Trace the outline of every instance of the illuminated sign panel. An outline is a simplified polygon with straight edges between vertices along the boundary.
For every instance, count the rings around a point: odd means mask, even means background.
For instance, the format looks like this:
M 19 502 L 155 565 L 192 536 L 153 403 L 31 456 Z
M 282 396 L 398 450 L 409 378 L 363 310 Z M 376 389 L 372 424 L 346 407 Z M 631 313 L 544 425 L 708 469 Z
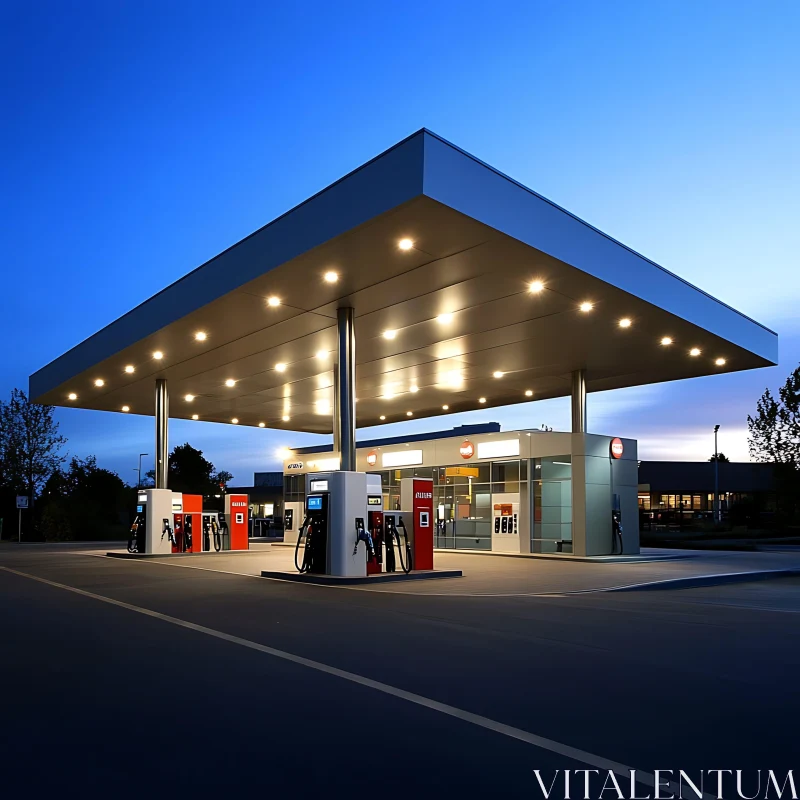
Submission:
M 423 450 L 413 450 L 409 449 L 400 451 L 387 453 L 382 453 L 382 467 L 397 467 L 415 465 L 419 465 L 423 463 Z
M 310 488 L 311 492 L 328 492 L 328 485 L 329 485 L 327 480 L 311 480 L 310 483 Z
M 510 439 L 512 440 L 490 441 L 482 442 L 478 443 L 477 450 L 478 458 L 499 458 L 519 455 L 519 439 Z

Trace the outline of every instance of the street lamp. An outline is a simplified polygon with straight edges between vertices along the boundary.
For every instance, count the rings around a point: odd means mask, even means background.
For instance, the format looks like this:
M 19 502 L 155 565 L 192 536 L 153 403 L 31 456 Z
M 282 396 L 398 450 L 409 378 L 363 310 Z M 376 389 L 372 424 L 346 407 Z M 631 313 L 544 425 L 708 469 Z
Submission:
M 137 490 L 141 485 L 141 460 L 143 456 L 150 455 L 146 453 L 140 453 L 138 460 L 138 468 L 136 469 L 137 473 Z
M 715 441 L 714 448 L 714 520 L 715 524 L 720 522 L 719 505 L 719 490 L 718 486 L 719 470 L 718 437 L 718 433 L 720 426 L 718 423 L 714 428 L 714 439 Z

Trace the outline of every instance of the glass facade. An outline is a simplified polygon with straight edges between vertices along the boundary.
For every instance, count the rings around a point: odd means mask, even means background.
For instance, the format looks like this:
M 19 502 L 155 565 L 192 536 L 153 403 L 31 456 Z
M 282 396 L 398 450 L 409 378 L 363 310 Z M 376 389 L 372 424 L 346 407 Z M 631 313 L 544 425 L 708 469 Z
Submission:
M 550 457 L 534 459 L 533 464 L 534 519 L 531 531 L 531 553 L 572 553 L 572 467 L 570 455 Z
M 422 466 L 385 470 L 371 470 L 370 474 L 381 476 L 384 509 L 400 509 L 400 482 L 402 478 L 417 477 L 433 479 L 435 529 L 435 548 L 491 550 L 495 510 L 493 496 L 502 495 L 505 507 L 516 502 L 518 509 L 522 491 L 527 489 L 529 460 L 516 458 L 439 467 Z M 305 475 L 286 475 L 284 479 L 285 502 L 304 502 Z

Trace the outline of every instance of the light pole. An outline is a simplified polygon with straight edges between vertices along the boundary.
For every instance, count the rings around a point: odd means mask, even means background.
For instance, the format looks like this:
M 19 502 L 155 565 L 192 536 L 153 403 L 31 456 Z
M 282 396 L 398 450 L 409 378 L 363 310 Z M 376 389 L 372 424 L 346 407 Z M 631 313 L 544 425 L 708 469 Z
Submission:
M 717 424 L 714 428 L 714 438 L 715 442 L 714 447 L 714 521 L 716 525 L 720 520 L 719 510 L 719 491 L 718 484 L 719 470 L 718 439 L 718 431 L 721 425 Z
M 141 460 L 143 456 L 150 455 L 146 453 L 140 453 L 138 458 L 137 479 L 137 490 L 141 485 Z

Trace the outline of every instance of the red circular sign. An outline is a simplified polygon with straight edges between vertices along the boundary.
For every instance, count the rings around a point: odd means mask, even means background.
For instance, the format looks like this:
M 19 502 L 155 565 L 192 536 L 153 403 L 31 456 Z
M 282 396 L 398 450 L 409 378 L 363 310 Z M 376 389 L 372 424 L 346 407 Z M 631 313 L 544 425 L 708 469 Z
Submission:
M 460 453 L 463 459 L 470 459 L 474 455 L 475 449 L 473 443 L 465 439 L 460 448 Z
M 377 462 L 377 457 L 378 459 L 377 453 L 373 451 L 367 455 L 367 464 L 370 466 L 374 466 Z
M 610 447 L 613 458 L 617 459 L 621 458 L 624 452 L 624 448 L 622 440 L 619 438 L 614 438 L 611 443 Z

